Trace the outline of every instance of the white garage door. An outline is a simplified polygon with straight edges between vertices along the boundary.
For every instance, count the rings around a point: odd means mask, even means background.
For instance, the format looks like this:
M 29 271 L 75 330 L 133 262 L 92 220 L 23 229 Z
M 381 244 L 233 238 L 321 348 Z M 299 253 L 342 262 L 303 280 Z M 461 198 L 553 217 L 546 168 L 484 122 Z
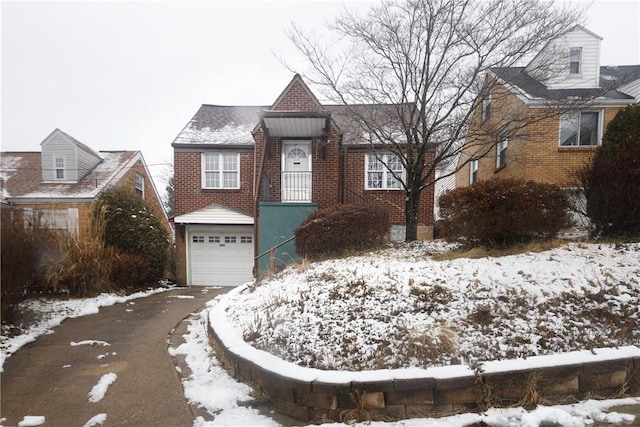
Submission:
M 190 285 L 195 286 L 210 286 L 214 285 L 229 286 L 237 286 L 252 280 L 253 258 L 254 247 L 253 226 L 245 226 L 211 226 L 195 228 L 190 228 L 188 235 L 189 249 L 188 253 L 190 272 Z

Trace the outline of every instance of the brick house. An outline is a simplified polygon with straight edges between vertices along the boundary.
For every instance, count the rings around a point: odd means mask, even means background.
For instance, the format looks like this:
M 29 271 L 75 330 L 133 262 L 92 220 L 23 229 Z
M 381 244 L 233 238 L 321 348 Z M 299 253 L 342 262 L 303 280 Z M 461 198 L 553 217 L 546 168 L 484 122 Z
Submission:
M 604 129 L 621 107 L 640 102 L 640 65 L 612 66 L 600 66 L 600 45 L 601 37 L 580 26 L 576 27 L 563 38 L 552 42 L 525 67 L 494 68 L 485 78 L 485 87 L 489 88 L 473 117 L 468 135 L 482 135 L 479 140 L 471 141 L 472 137 L 467 138 L 467 147 L 459 158 L 460 169 L 456 174 L 456 187 L 468 186 L 477 181 L 497 177 L 513 177 L 556 184 L 568 189 L 577 188 L 571 174 L 591 158 L 596 148 L 600 146 Z M 536 67 L 547 54 L 562 60 L 553 73 L 542 73 Z M 526 128 L 506 136 L 519 119 L 528 124 Z M 482 131 L 493 128 L 495 132 Z
M 41 152 L 0 152 L 0 162 L 1 168 L 0 183 L 2 194 L 3 209 L 13 208 L 27 221 L 38 220 L 42 226 L 63 230 L 80 238 L 86 233 L 91 223 L 92 203 L 101 192 L 111 187 L 122 186 L 130 188 L 138 194 L 154 208 L 155 214 L 162 222 L 170 236 L 173 232 L 162 203 L 140 151 L 96 151 L 60 130 L 56 128 L 41 144 Z
M 399 183 L 382 164 L 379 159 L 403 173 L 394 156 L 380 149 L 373 154 L 372 145 L 363 139 L 345 113 L 345 107 L 321 104 L 299 75 L 295 76 L 271 106 L 228 106 L 202 105 L 195 115 L 173 142 L 174 158 L 176 257 L 178 283 L 193 285 L 238 285 L 269 270 L 269 256 L 259 256 L 275 246 L 287 242 L 275 250 L 275 264 L 284 265 L 298 258 L 293 241 L 285 242 L 294 235 L 295 228 L 314 210 L 342 204 L 381 204 L 389 207 L 392 221 L 392 237 L 404 239 L 404 193 Z M 431 238 L 433 231 L 433 189 L 422 192 L 419 222 L 419 238 Z

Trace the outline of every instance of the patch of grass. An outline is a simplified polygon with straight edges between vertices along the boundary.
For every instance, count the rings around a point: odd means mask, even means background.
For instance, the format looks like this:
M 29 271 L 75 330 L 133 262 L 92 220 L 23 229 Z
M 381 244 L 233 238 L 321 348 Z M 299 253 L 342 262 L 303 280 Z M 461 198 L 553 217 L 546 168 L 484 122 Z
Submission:
M 455 353 L 457 349 L 457 335 L 455 329 L 450 326 L 442 324 L 437 324 L 424 329 L 402 325 L 398 326 L 396 334 L 399 346 L 396 350 L 398 354 L 404 354 L 403 359 L 408 360 L 414 359 L 419 362 L 422 366 L 430 366 L 444 355 L 451 355 Z
M 536 241 L 523 244 L 516 244 L 508 247 L 490 248 L 479 246 L 470 248 L 466 247 L 452 250 L 448 252 L 433 255 L 432 259 L 439 261 L 453 260 L 462 258 L 477 259 L 489 257 L 498 257 L 523 254 L 528 252 L 537 253 L 553 249 L 562 246 L 565 242 L 559 239 L 555 239 L 547 241 Z

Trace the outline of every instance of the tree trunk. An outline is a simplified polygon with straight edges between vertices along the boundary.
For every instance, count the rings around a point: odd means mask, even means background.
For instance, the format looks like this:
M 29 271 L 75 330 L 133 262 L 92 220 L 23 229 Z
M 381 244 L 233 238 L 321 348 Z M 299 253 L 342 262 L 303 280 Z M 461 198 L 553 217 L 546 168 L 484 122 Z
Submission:
M 414 191 L 415 185 L 406 191 L 405 206 L 405 219 L 406 227 L 405 242 L 409 242 L 417 240 L 417 235 L 420 195 L 420 191 Z

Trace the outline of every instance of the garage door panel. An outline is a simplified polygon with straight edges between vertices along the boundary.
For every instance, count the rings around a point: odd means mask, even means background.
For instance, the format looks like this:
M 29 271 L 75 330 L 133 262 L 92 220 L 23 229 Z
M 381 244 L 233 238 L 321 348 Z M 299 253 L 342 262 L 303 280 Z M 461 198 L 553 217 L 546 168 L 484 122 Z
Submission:
M 191 285 L 200 286 L 218 285 L 229 286 L 236 286 L 252 279 L 253 259 L 253 226 L 211 226 L 191 229 L 189 233 L 189 260 Z

